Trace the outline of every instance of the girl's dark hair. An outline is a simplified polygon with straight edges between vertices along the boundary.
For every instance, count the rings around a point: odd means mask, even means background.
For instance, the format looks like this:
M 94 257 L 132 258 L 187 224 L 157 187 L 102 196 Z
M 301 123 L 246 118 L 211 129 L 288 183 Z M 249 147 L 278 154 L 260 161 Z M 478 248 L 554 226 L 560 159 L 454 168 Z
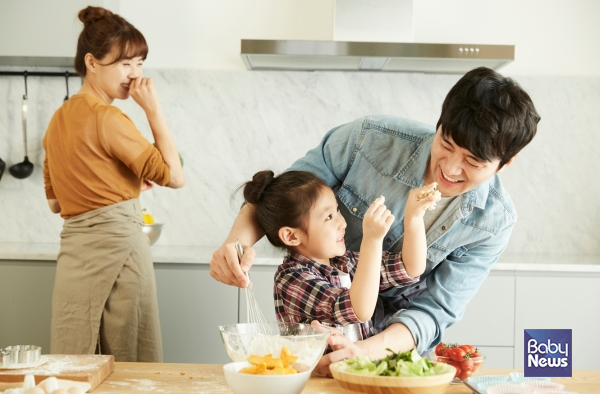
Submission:
M 257 219 L 271 244 L 277 247 L 288 248 L 279 237 L 278 232 L 281 227 L 287 226 L 306 230 L 307 214 L 315 203 L 321 190 L 329 186 L 322 179 L 310 172 L 304 171 L 293 171 L 285 172 L 276 177 L 272 171 L 267 170 L 256 173 L 251 180 L 241 186 L 246 203 L 253 204 L 256 208 Z
M 488 161 L 500 159 L 499 168 L 503 166 L 531 141 L 535 135 L 540 118 L 529 95 L 514 81 L 486 67 L 479 67 L 465 74 L 452 88 L 444 100 L 440 117 L 436 128 L 442 127 L 441 133 L 445 137 L 450 136 L 456 145 L 467 150 L 480 159 Z
M 145 60 L 148 53 L 148 47 L 145 39 L 141 32 L 119 15 L 113 13 L 105 8 L 89 6 L 78 13 L 79 19 L 83 22 L 84 27 L 78 38 L 77 49 L 74 66 L 77 73 L 85 78 L 86 72 L 86 68 L 84 59 L 86 54 L 90 53 L 97 59 L 102 59 L 114 49 L 116 49 L 116 56 L 107 65 L 113 64 L 123 59 L 129 59 L 140 56 Z

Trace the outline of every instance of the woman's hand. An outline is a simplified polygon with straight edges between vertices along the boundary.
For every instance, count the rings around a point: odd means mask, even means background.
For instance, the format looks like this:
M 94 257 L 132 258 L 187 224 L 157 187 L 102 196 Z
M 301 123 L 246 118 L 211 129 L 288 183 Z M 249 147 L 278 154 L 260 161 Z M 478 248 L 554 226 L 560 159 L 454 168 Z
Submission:
M 373 202 L 365 214 L 363 221 L 363 238 L 368 238 L 376 240 L 382 240 L 390 228 L 395 218 L 394 217 L 384 204 L 385 199 L 382 195 Z
M 436 189 L 437 185 L 437 181 L 419 188 L 410 191 L 405 210 L 405 219 L 422 219 L 427 209 L 435 209 L 435 204 L 441 199 L 441 193 Z
M 155 183 L 149 180 L 145 179 L 143 179 L 142 182 L 141 191 L 144 191 L 152 189 L 154 187 Z
M 311 326 L 317 331 L 321 328 L 326 328 L 331 330 L 331 334 L 327 341 L 333 351 L 325 355 L 323 355 L 315 368 L 315 372 L 322 375 L 326 375 L 331 377 L 331 373 L 329 367 L 332 363 L 357 356 L 362 355 L 362 352 L 359 347 L 348 338 L 343 335 L 337 328 L 324 326 L 315 320 L 311 322 Z
M 154 113 L 160 111 L 160 104 L 157 92 L 154 86 L 153 81 L 149 78 L 135 78 L 131 80 L 129 88 L 129 94 L 140 107 L 147 113 Z

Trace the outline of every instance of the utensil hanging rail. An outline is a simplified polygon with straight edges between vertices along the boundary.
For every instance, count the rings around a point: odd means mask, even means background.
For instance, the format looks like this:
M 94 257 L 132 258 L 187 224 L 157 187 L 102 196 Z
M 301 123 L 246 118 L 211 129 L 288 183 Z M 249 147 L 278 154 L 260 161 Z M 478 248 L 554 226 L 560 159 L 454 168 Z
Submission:
M 64 77 L 67 75 L 70 77 L 74 77 L 79 76 L 78 74 L 66 71 L 64 72 L 51 72 L 31 71 L 27 71 L 27 76 L 55 77 Z M 0 76 L 20 76 L 22 77 L 25 73 L 25 71 L 0 71 Z

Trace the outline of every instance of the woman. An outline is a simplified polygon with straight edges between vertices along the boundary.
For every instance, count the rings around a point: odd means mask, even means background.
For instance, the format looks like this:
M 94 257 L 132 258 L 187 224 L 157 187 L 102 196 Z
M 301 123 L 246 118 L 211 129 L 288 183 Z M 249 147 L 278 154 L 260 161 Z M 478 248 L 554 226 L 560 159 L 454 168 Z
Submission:
M 60 213 L 64 220 L 52 302 L 51 353 L 74 354 L 113 354 L 117 361 L 133 361 L 162 362 L 162 349 L 154 273 L 148 238 L 141 232 L 142 214 L 138 198 L 141 190 L 156 184 L 176 188 L 184 186 L 184 176 L 176 147 L 161 110 L 157 94 L 151 80 L 142 76 L 142 67 L 148 48 L 143 35 L 123 18 L 103 8 L 87 6 L 78 15 L 84 26 L 78 40 L 74 69 L 84 78 L 82 88 L 58 109 L 51 120 L 43 142 L 46 155 L 44 163 L 45 190 L 51 212 Z M 153 134 L 156 147 L 144 138 L 127 116 L 111 104 L 114 99 L 126 100 L 130 96 L 144 109 Z

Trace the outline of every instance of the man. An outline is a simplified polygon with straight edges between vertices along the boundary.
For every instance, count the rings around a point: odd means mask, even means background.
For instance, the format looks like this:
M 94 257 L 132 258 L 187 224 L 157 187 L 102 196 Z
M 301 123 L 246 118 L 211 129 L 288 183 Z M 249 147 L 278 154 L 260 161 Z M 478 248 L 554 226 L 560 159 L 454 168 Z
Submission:
M 358 250 L 362 236 L 362 218 L 370 203 L 382 194 L 386 197 L 386 204 L 396 218 L 384 241 L 384 250 L 401 251 L 404 229 L 404 210 L 410 190 L 436 181 L 443 198 L 434 211 L 429 211 L 424 218 L 427 232 L 427 267 L 417 284 L 380 293 L 378 304 L 373 316 L 374 335 L 354 344 L 341 335 L 331 335 L 329 342 L 334 351 L 324 356 L 317 368 L 317 372 L 328 373 L 328 364 L 357 354 L 380 358 L 387 354 L 386 347 L 396 351 L 406 351 L 416 346 L 421 354 L 441 341 L 445 329 L 461 319 L 468 301 L 473 297 L 506 246 L 517 218 L 515 207 L 497 175 L 512 163 L 521 150 L 533 139 L 540 119 L 530 98 L 515 82 L 487 68 L 481 67 L 466 73 L 447 94 L 436 128 L 407 119 L 381 115 L 366 117 L 335 128 L 328 132 L 319 145 L 293 164 L 288 170 L 309 170 L 325 180 L 334 190 L 347 225 L 345 238 L 347 249 Z M 225 243 L 214 253 L 211 263 L 211 275 L 222 283 L 244 287 L 247 283 L 245 273 L 251 266 L 255 253 L 251 246 L 261 238 L 263 233 L 254 216 L 254 208 L 247 203 L 240 212 Z M 238 238 L 246 251 L 240 265 L 233 245 Z

